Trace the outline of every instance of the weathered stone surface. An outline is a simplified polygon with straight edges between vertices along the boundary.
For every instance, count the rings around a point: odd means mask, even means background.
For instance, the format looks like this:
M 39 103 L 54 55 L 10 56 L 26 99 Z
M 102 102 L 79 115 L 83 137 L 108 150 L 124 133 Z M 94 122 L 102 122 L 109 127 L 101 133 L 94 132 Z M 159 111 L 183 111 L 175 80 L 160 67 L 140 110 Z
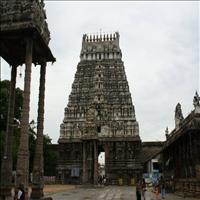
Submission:
M 34 39 L 33 48 L 33 60 L 32 58 L 34 64 L 40 64 L 45 57 L 47 62 L 54 62 L 55 60 L 48 46 L 50 39 L 50 34 L 46 20 L 46 14 L 44 8 L 44 2 L 41 0 L 8 0 L 10 1 L 5 0 L 1 0 L 0 3 L 0 56 L 4 58 L 10 65 L 15 66 L 21 65 L 25 63 L 25 56 L 26 40 L 30 37 Z
M 173 190 L 185 196 L 200 196 L 200 172 L 199 174 L 200 159 L 199 154 L 200 156 L 200 114 L 198 111 L 200 98 L 196 92 L 193 102 L 194 106 L 194 110 L 183 120 L 181 109 L 179 104 L 176 108 L 176 112 L 175 119 L 177 123 L 175 129 L 170 132 L 167 136 L 167 138 L 164 143 L 162 151 L 163 163 L 163 172 L 167 181 L 167 184 L 172 186 Z
M 29 175 L 29 162 L 28 139 L 30 96 L 31 75 L 32 63 L 37 65 L 51 61 L 54 62 L 55 60 L 48 46 L 50 38 L 50 34 L 48 29 L 44 7 L 44 0 L 0 0 L 0 56 L 14 69 L 23 64 L 26 65 L 24 81 L 24 90 L 22 114 L 20 124 L 21 128 L 20 143 L 17 156 L 16 179 L 16 186 L 22 185 L 25 191 L 25 199 L 28 199 L 28 187 L 29 183 L 28 179 Z M 12 138 L 12 132 L 11 128 L 8 128 L 7 133 L 7 141 L 5 144 L 5 148 L 7 151 L 7 155 L 5 154 L 2 166 L 2 172 L 5 176 L 0 177 L 7 180 L 1 182 L 1 190 L 0 197 L 4 199 L 4 197 L 9 198 L 10 194 L 9 193 L 11 187 L 12 167 L 12 154 L 11 150 Z M 43 185 L 43 164 L 42 166 L 43 158 L 43 142 L 41 139 L 36 143 L 39 143 L 36 153 L 38 159 L 34 164 L 35 174 L 39 173 L 39 175 L 34 177 L 41 177 L 38 179 L 36 178 L 36 181 L 39 186 L 34 188 L 37 194 L 42 194 L 37 197 L 43 196 L 43 187 L 38 187 Z M 38 131 L 40 136 L 43 140 L 43 134 L 44 94 L 44 90 L 40 89 L 39 113 L 38 122 Z M 10 115 L 9 113 L 10 120 L 8 120 L 8 126 L 13 120 L 13 110 L 14 98 L 9 105 Z M 11 85 L 15 86 L 15 81 L 12 77 Z M 43 77 L 46 75 L 43 71 Z M 44 80 L 42 86 L 44 89 Z
M 24 0 L 1 0 L 0 3 L 0 11 L 1 9 L 0 16 L 0 23 L 1 31 L 11 31 L 19 29 L 31 28 L 35 27 L 39 32 L 45 41 L 47 45 L 48 45 L 50 38 L 50 34 L 46 20 L 46 14 L 44 8 L 44 4 L 43 0 L 34 0 L 30 1 Z
M 130 183 L 131 178 L 134 178 L 141 168 L 140 164 L 137 160 L 137 155 L 140 150 L 141 142 L 139 135 L 139 128 L 136 120 L 135 113 L 122 59 L 122 54 L 119 45 L 119 33 L 94 35 L 83 35 L 82 48 L 75 78 L 67 107 L 65 109 L 64 120 L 60 127 L 60 136 L 59 140 L 60 146 L 60 161 L 57 170 L 57 179 L 66 183 L 76 182 L 91 183 L 95 183 L 98 175 L 97 160 L 100 151 L 105 151 L 106 169 L 107 182 L 115 184 L 118 183 L 118 178 L 123 178 L 125 183 Z M 78 170 L 78 175 L 73 177 L 73 170 Z
M 181 126 L 181 122 L 182 123 L 184 118 L 182 112 L 181 105 L 182 104 L 178 103 L 175 109 L 175 128 L 177 129 Z
M 72 91 L 69 97 L 69 101 L 67 106 L 65 109 L 65 114 L 63 122 L 60 129 L 60 136 L 59 141 L 63 141 L 70 138 L 71 139 L 87 137 L 103 138 L 106 137 L 133 137 L 139 135 L 139 131 L 138 124 L 135 117 L 135 113 L 128 84 L 125 73 L 123 62 L 121 59 L 121 51 L 119 47 L 119 34 L 115 33 L 112 37 L 107 35 L 99 36 L 83 36 L 83 41 L 81 53 L 81 60 L 78 65 L 74 82 L 72 86 Z M 101 40 L 96 38 L 106 38 L 106 42 Z M 105 55 L 100 58 L 101 54 Z M 111 55 L 107 57 L 106 55 Z

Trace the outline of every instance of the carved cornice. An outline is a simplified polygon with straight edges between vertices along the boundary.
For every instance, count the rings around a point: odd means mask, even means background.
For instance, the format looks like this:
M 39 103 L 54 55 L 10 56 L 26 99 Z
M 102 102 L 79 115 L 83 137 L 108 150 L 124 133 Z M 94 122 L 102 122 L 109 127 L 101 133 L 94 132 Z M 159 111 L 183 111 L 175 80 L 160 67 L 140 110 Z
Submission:
M 200 113 L 195 113 L 195 111 L 192 111 L 182 122 L 181 126 L 177 129 L 175 129 L 169 134 L 168 135 L 167 139 L 164 143 L 164 148 L 168 147 L 171 144 L 176 141 L 183 135 L 187 133 L 191 134 L 193 130 L 194 131 L 196 130 L 200 131 Z
M 30 29 L 35 28 L 39 33 L 42 37 L 46 44 L 48 44 L 50 40 L 50 33 L 48 29 L 48 25 L 46 21 L 46 13 L 44 9 L 44 5 L 43 1 L 35 0 L 30 1 L 26 0 L 1 0 L 0 3 L 0 28 L 1 32 L 5 31 L 9 31 L 26 29 Z

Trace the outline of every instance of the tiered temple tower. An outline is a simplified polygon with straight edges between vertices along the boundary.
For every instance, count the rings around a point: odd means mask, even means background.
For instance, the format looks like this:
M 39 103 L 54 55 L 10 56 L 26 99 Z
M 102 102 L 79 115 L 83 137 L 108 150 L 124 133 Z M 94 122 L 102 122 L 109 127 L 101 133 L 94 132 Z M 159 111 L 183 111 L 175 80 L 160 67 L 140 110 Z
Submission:
M 124 64 L 122 60 L 122 55 L 119 43 L 119 32 L 111 34 L 83 35 L 80 59 L 72 86 L 72 91 L 69 97 L 68 105 L 65 109 L 64 120 L 60 127 L 60 136 L 59 140 L 60 150 L 60 156 L 59 163 L 57 167 L 57 179 L 66 183 L 97 183 L 98 173 L 98 156 L 101 151 L 105 151 L 105 172 L 108 183 L 116 183 L 120 177 L 125 184 L 130 184 L 133 179 L 140 173 L 141 168 L 140 164 L 137 160 L 137 156 L 140 150 L 141 142 L 139 135 L 139 131 L 138 122 L 136 121 L 135 112 L 125 73 Z

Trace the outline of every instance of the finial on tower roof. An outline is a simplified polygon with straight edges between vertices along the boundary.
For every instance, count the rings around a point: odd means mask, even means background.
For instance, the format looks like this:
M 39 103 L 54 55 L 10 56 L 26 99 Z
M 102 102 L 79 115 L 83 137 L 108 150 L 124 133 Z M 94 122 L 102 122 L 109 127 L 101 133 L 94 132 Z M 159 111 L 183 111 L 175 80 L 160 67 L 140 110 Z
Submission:
M 112 34 L 110 34 L 110 41 L 112 41 Z
M 103 41 L 107 40 L 106 39 L 105 33 L 103 36 Z
M 169 133 L 168 126 L 167 126 L 165 130 L 165 134 L 168 134 Z
M 109 35 L 107 33 L 106 40 L 109 41 Z
M 168 139 L 169 135 L 169 132 L 168 127 L 166 127 L 165 132 L 166 139 Z
M 100 32 L 100 41 L 102 41 L 102 34 Z

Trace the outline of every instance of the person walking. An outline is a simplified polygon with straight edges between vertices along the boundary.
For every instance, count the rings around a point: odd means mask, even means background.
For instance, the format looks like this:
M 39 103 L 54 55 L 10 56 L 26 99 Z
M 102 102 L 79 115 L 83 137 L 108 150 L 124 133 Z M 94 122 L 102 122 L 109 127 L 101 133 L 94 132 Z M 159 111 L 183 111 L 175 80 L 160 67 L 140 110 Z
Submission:
M 141 186 L 141 182 L 139 179 L 136 184 L 136 196 L 137 200 L 141 200 L 141 188 L 142 190 Z
M 159 183 L 157 183 L 155 187 L 155 190 L 156 200 L 158 200 L 160 190 Z
M 16 198 L 18 200 L 25 200 L 25 192 L 22 186 L 20 186 L 19 185 L 18 190 Z
M 146 200 L 146 189 L 147 191 L 145 179 L 143 177 L 141 186 L 142 190 L 142 194 L 143 200 Z
M 164 199 L 165 197 L 165 190 L 166 186 L 165 185 L 165 181 L 163 177 L 164 176 L 161 176 L 159 184 L 160 186 L 161 198 Z

